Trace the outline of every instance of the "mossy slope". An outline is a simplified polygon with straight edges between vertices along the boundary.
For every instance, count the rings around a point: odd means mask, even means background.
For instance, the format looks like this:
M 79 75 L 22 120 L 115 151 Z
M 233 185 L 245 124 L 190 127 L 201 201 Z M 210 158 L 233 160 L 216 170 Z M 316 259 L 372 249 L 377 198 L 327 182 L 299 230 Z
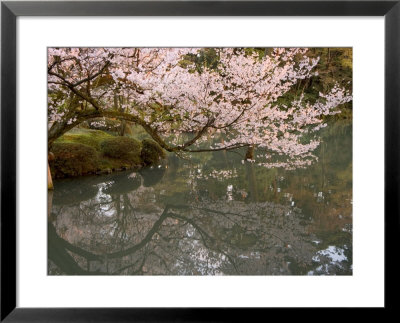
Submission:
M 90 129 L 73 129 L 55 141 L 49 149 L 54 155 L 54 160 L 50 161 L 50 165 L 52 176 L 56 178 L 78 176 L 90 174 L 98 174 L 132 168 L 138 168 L 155 164 L 165 157 L 165 153 L 160 146 L 153 141 L 146 139 L 141 143 L 133 138 L 114 136 L 103 131 Z

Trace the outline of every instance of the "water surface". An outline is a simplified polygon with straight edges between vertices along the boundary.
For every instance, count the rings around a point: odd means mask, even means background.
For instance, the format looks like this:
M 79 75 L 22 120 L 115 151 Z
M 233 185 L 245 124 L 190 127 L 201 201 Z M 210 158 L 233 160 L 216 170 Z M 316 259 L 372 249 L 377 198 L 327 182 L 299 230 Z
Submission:
M 92 176 L 54 181 L 55 191 L 49 195 L 50 214 L 48 224 L 48 274 L 53 275 L 280 275 L 352 275 L 352 126 L 348 123 L 340 122 L 327 127 L 321 131 L 322 141 L 315 153 L 319 160 L 304 169 L 265 168 L 254 163 L 244 162 L 240 152 L 221 152 L 196 154 L 189 160 L 183 160 L 171 155 L 165 164 L 136 172 L 129 171 L 100 176 Z

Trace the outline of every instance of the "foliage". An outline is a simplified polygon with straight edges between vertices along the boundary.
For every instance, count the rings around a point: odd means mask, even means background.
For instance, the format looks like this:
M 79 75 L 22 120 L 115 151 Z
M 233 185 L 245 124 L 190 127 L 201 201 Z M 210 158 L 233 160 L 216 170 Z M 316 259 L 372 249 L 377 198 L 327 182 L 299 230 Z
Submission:
M 155 142 L 151 140 L 145 139 L 142 142 L 142 146 L 141 157 L 143 161 L 146 165 L 149 165 L 158 164 L 160 160 L 166 157 L 166 155 L 162 148 Z
M 291 102 L 302 95 L 309 101 L 316 102 L 320 92 L 327 92 L 337 84 L 350 91 L 352 87 L 352 48 L 310 48 L 307 54 L 309 58 L 319 59 L 315 69 L 318 73 L 309 78 L 301 79 L 287 92 L 277 100 L 279 105 L 290 105 Z M 200 51 L 198 55 L 189 55 L 182 61 L 184 66 L 188 66 L 188 60 L 196 65 L 196 68 L 200 73 L 205 67 L 217 70 L 219 58 L 217 52 L 214 48 L 207 48 Z M 352 104 L 349 102 L 340 107 L 341 112 L 332 118 L 329 116 L 322 116 L 324 121 L 351 118 L 352 114 L 351 112 Z M 256 54 L 260 58 L 266 55 L 271 55 L 273 48 L 244 48 L 245 54 L 250 55 Z
M 132 138 L 126 137 L 113 137 L 102 141 L 100 145 L 102 153 L 106 156 L 113 158 L 121 159 L 128 161 L 133 164 L 139 165 L 141 162 L 140 156 L 141 148 L 140 142 Z
M 320 84 L 321 91 L 328 88 L 334 84 L 338 83 L 342 86 L 350 89 L 352 84 L 352 48 L 315 48 L 310 51 L 310 56 L 314 57 L 319 56 L 320 58 L 319 63 L 316 67 L 318 71 L 318 77 L 315 81 Z
M 52 146 L 52 151 L 55 157 L 54 160 L 50 162 L 51 169 L 54 177 L 61 177 L 78 176 L 97 172 L 98 165 L 98 154 L 94 148 L 80 143 L 60 142 L 55 142 Z
M 337 84 L 348 91 L 352 90 L 352 48 L 313 48 L 308 51 L 308 56 L 312 58 L 320 58 L 315 68 L 318 73 L 310 78 L 301 80 L 286 93 L 276 101 L 280 105 L 287 105 L 294 100 L 302 95 L 311 102 L 315 102 L 318 98 L 320 92 L 324 93 L 335 86 Z M 336 109 L 339 113 L 332 115 L 323 115 L 321 119 L 325 122 L 330 120 L 345 119 L 352 118 L 352 101 L 340 105 Z

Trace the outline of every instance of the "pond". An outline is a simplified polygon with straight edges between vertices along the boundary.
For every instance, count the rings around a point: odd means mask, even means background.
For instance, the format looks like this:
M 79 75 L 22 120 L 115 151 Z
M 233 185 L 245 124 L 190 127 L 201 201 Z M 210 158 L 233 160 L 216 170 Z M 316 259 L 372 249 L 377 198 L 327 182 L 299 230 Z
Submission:
M 243 152 L 219 152 L 194 154 L 189 160 L 170 155 L 167 162 L 155 167 L 143 169 L 137 172 L 127 171 L 103 175 L 60 180 L 54 182 L 54 191 L 49 193 L 48 250 L 48 275 L 352 275 L 352 123 L 339 121 L 321 130 L 321 142 L 314 153 L 318 158 L 311 166 L 296 169 L 268 168 L 243 160 Z

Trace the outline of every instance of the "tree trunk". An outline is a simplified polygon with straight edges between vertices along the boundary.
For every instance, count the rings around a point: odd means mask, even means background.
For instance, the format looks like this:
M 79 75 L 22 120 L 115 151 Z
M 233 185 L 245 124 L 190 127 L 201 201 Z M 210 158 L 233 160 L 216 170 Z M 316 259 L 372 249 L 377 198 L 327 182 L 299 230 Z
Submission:
M 254 160 L 254 146 L 249 146 L 246 153 L 245 158 L 245 160 Z
M 124 136 L 125 135 L 126 125 L 126 121 L 124 120 L 121 121 L 120 130 L 120 136 Z
M 48 163 L 48 177 L 47 175 L 48 181 L 48 190 L 52 190 L 54 189 L 53 185 L 52 178 L 49 165 Z
M 124 99 L 121 95 L 120 97 L 119 95 L 117 105 L 117 110 L 121 112 L 122 113 L 124 113 L 123 105 L 124 103 Z M 119 135 L 122 136 L 124 136 L 125 135 L 126 121 L 124 120 L 119 121 L 121 122 Z

